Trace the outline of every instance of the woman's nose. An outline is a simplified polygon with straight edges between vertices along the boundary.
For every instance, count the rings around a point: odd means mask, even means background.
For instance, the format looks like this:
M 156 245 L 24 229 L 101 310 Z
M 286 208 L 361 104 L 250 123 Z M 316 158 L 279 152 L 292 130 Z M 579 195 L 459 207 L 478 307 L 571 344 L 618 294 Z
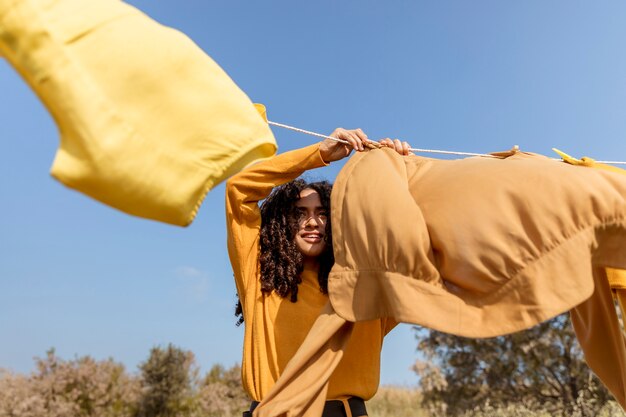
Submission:
M 304 223 L 305 227 L 318 227 L 322 225 L 323 221 L 320 216 L 313 214 L 307 217 Z
M 319 220 L 317 216 L 313 215 L 307 218 L 305 225 L 307 226 L 314 227 L 319 226 Z

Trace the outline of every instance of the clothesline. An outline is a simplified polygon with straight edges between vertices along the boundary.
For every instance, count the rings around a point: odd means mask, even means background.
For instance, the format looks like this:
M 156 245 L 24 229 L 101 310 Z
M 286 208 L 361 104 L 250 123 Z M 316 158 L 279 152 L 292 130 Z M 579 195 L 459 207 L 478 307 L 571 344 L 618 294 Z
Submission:
M 429 153 L 464 156 L 476 156 L 493 158 L 496 156 L 489 154 L 475 153 L 455 151 L 451 151 L 417 148 L 410 148 L 409 151 L 417 153 Z M 283 128 L 305 134 L 321 138 L 330 139 L 345 144 L 349 144 L 349 142 L 344 140 L 295 127 L 275 122 L 268 121 L 268 124 L 274 126 Z M 622 161 L 594 161 L 599 163 L 608 164 L 626 165 L 626 162 Z M 551 159 L 560 161 L 562 159 L 556 158 L 551 158 Z

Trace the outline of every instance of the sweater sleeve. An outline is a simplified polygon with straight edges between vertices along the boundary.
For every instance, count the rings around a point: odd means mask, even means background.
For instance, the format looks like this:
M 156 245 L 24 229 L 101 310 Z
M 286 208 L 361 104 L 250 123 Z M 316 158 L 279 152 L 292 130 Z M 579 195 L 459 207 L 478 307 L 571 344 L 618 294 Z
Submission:
M 238 292 L 242 298 L 251 280 L 257 279 L 257 272 L 259 249 L 259 235 L 261 224 L 261 217 L 258 202 L 268 196 L 274 187 L 284 184 L 296 178 L 309 169 L 321 167 L 328 164 L 322 159 L 319 149 L 319 143 L 307 147 L 284 153 L 258 163 L 244 170 L 230 178 L 226 184 L 226 216 L 228 236 L 228 250 Z

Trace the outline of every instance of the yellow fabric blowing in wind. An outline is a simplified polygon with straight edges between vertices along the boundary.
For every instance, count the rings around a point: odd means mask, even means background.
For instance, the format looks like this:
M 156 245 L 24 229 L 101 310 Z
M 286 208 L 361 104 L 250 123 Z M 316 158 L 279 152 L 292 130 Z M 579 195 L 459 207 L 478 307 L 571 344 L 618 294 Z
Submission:
M 217 64 L 182 33 L 159 24 L 131 6 L 116 0 L 0 0 L 0 52 L 23 77 L 49 110 L 60 131 L 60 145 L 50 173 L 65 185 L 129 214 L 182 226 L 192 222 L 206 193 L 217 184 L 250 163 L 275 154 L 276 146 L 271 130 L 249 99 Z

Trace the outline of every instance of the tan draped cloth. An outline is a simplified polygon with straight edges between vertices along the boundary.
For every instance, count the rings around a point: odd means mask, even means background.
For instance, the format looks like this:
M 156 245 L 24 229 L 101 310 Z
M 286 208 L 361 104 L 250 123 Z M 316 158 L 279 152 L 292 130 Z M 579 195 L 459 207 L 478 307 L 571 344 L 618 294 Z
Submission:
M 606 268 L 606 274 L 611 289 L 620 306 L 623 316 L 626 312 L 626 270 L 610 268 Z M 614 172 L 616 172 L 626 176 L 626 170 L 608 164 L 596 162 L 593 158 L 585 157 L 578 159 L 571 156 L 557 149 L 553 148 L 563 159 L 567 163 L 578 166 L 582 166 Z
M 626 406 L 626 351 L 607 277 L 607 267 L 626 270 L 626 177 L 617 173 L 574 166 L 532 154 L 513 151 L 498 158 L 472 158 L 448 161 L 411 156 L 403 157 L 386 148 L 354 155 L 339 174 L 332 193 L 333 242 L 336 262 L 329 278 L 330 302 L 274 387 L 255 412 L 255 417 L 299 416 L 320 417 L 328 378 L 340 359 L 353 322 L 387 317 L 466 337 L 492 337 L 526 329 L 569 310 L 588 363 L 622 406 Z

